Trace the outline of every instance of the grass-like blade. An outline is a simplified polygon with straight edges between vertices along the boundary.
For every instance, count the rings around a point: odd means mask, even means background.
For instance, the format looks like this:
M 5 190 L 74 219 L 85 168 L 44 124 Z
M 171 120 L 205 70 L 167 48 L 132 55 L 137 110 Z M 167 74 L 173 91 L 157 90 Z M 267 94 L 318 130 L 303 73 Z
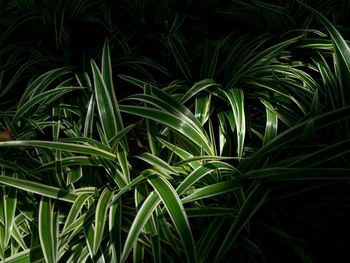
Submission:
M 13 226 L 14 224 L 14 220 L 17 202 L 17 193 L 16 189 L 11 187 L 12 188 L 7 188 L 6 194 L 3 196 L 4 218 L 5 233 L 4 242 L 5 247 L 7 246 L 9 242 L 12 235 Z
M 214 80 L 210 79 L 205 79 L 195 83 L 183 96 L 181 99 L 181 102 L 184 103 L 186 102 L 201 92 L 210 88 L 211 87 L 219 88 L 221 85 L 216 83 Z
M 96 98 L 92 95 L 90 99 L 88 104 L 87 109 L 86 115 L 84 123 L 83 135 L 86 137 L 91 138 L 93 133 L 94 121 L 95 100 L 95 99 Z
M 34 247 L 20 252 L 7 258 L 6 258 L 4 262 L 9 263 L 19 263 L 38 262 L 43 262 L 44 260 L 41 247 L 37 246 L 39 247 Z
M 244 147 L 244 143 L 246 132 L 246 121 L 245 116 L 244 101 L 244 97 L 243 90 L 240 90 L 236 89 L 234 90 L 230 90 L 226 92 L 225 93 L 226 96 L 232 108 L 234 118 L 234 122 L 236 131 L 237 149 L 237 154 L 238 158 L 241 158 L 243 154 Z
M 40 242 L 45 260 L 48 263 L 55 263 L 57 254 L 57 230 L 58 226 L 57 215 L 54 211 L 54 207 L 51 200 L 46 197 L 42 197 L 39 207 L 39 221 L 38 223 Z
M 317 115 L 317 116 L 308 120 L 302 122 L 290 128 L 283 132 L 278 135 L 268 143 L 262 147 L 249 158 L 242 160 L 237 168 L 242 172 L 248 170 L 252 170 L 257 164 L 259 159 L 267 153 L 277 149 L 281 148 L 287 144 L 299 139 L 300 133 L 301 135 L 309 124 L 312 123 L 314 131 L 316 131 L 335 122 L 345 119 L 348 119 L 350 115 L 350 107 L 348 106 L 342 108 L 336 109 L 332 111 Z
M 146 162 L 151 165 L 164 170 L 165 171 L 170 174 L 178 174 L 178 173 L 173 167 L 163 160 L 158 157 L 146 152 L 135 157 L 142 160 Z
M 64 67 L 63 68 L 59 68 L 48 71 L 44 73 L 32 81 L 28 86 L 21 98 L 19 102 L 19 107 L 23 107 L 23 104 L 27 102 L 32 98 L 40 94 L 52 83 L 57 79 L 62 76 L 69 73 L 70 71 L 68 68 Z
M 33 111 L 34 110 L 32 109 L 37 110 L 37 104 L 38 104 L 44 101 L 46 105 L 58 98 L 69 92 L 76 90 L 80 90 L 83 88 L 77 87 L 62 87 L 54 89 L 46 91 L 45 91 L 31 98 L 17 108 L 16 113 L 14 117 L 13 122 L 17 121 L 26 114 Z
M 211 104 L 211 95 L 207 95 L 205 96 L 197 97 L 195 101 L 195 116 L 201 124 L 202 125 L 204 125 L 208 120 L 210 116 Z
M 112 192 L 107 188 L 105 188 L 103 192 L 102 192 L 97 204 L 96 208 L 95 217 L 95 224 L 94 233 L 93 246 L 92 250 L 94 255 L 96 255 L 100 247 L 100 243 L 101 243 L 103 237 L 106 220 L 108 210 L 108 206 L 110 201 L 112 197 Z
M 112 153 L 102 149 L 91 146 L 71 143 L 57 142 L 49 141 L 31 140 L 29 141 L 16 141 L 0 142 L 0 147 L 40 147 L 57 150 L 61 150 L 69 152 L 72 152 L 91 155 L 104 158 L 111 160 L 115 160 L 116 156 L 116 155 Z
M 170 50 L 175 59 L 177 64 L 184 76 L 186 80 L 190 80 L 192 79 L 188 55 L 186 51 L 181 42 L 181 39 L 178 37 L 168 37 L 166 40 Z
M 105 135 L 108 140 L 110 140 L 116 135 L 118 131 L 122 129 L 118 124 L 117 120 L 118 120 L 117 112 L 115 110 L 114 101 L 109 93 L 109 89 L 108 89 L 101 73 L 98 67 L 94 61 L 91 61 L 91 66 L 93 73 L 95 92 L 96 103 L 102 128 Z
M 206 156 L 201 156 L 191 157 L 184 159 L 174 164 L 176 166 L 180 166 L 185 164 L 189 164 L 194 162 L 203 161 L 220 160 L 228 160 L 237 159 L 237 157 L 220 156 L 210 155 L 204 155 Z
M 218 243 L 218 239 L 221 239 L 220 231 L 223 224 L 225 220 L 225 217 L 215 217 L 215 218 L 209 225 L 206 229 L 206 230 L 201 233 L 202 234 L 196 247 L 198 252 L 199 258 L 199 262 L 207 262 L 208 255 L 211 251 L 214 245 Z
M 206 152 L 211 153 L 212 151 L 211 147 L 208 143 L 207 139 L 201 134 L 192 126 L 187 123 L 183 120 L 177 117 L 172 114 L 168 113 L 162 111 L 141 106 L 124 105 L 120 105 L 120 111 L 129 113 L 133 114 L 153 120 L 163 124 L 182 134 L 192 141 L 193 143 L 197 145 L 198 150 L 203 148 Z
M 148 180 L 154 188 L 160 198 L 164 204 L 179 234 L 183 244 L 188 262 L 197 262 L 197 257 L 195 249 L 194 242 L 188 219 L 183 206 L 174 188 L 170 184 L 170 183 L 158 176 L 149 177 Z
M 348 44 L 339 32 L 331 22 L 323 15 L 319 12 L 312 8 L 305 5 L 308 9 L 310 9 L 323 24 L 325 26 L 331 37 L 334 51 L 335 59 L 335 68 L 339 78 L 341 85 L 342 98 L 343 106 L 348 105 L 348 98 L 350 94 L 350 49 Z
M 78 216 L 82 211 L 82 209 L 87 200 L 91 197 L 91 195 L 86 193 L 78 196 L 75 201 L 71 208 L 67 217 L 62 231 L 62 236 L 65 232 L 65 229 L 76 221 L 76 220 Z
M 116 119 L 112 121 L 116 122 L 113 126 L 117 127 L 116 128 L 116 133 L 117 133 L 124 129 L 122 118 L 120 113 L 117 99 L 115 93 L 115 89 L 113 83 L 111 58 L 109 46 L 109 42 L 106 40 L 104 44 L 102 55 L 101 72 L 102 76 L 105 86 L 98 87 L 101 89 L 102 88 L 107 90 L 101 91 L 99 92 L 102 97 L 106 95 L 110 98 L 108 100 L 105 96 L 104 101 L 109 103 L 110 99 L 112 103 L 112 108 L 108 109 L 113 111 L 114 112 Z M 112 137 L 108 138 L 109 140 L 113 138 L 113 135 Z M 107 92 L 107 95 L 102 93 Z M 97 96 L 97 89 L 95 93 Z M 112 114 L 107 112 L 106 114 Z M 95 68 L 95 70 L 96 74 L 97 72 Z M 126 141 L 123 142 L 126 143 Z
M 277 114 L 276 115 L 272 105 L 268 102 L 266 101 L 262 101 L 265 106 L 266 110 L 266 121 L 264 137 L 263 144 L 265 144 L 272 140 L 277 134 L 278 123 L 278 119 Z
M 60 188 L 49 186 L 42 184 L 33 182 L 26 180 L 14 178 L 6 176 L 0 175 L 0 183 L 3 184 L 19 189 L 37 194 L 55 199 L 62 200 L 68 202 L 73 202 L 76 200 L 77 196 L 76 194 Z
M 233 191 L 242 187 L 242 183 L 240 180 L 236 179 L 232 179 L 230 180 L 213 184 L 200 188 L 195 189 L 191 194 L 181 199 L 182 203 L 192 202 L 196 200 L 198 200 L 215 196 L 225 193 L 228 193 Z
M 215 262 L 219 262 L 225 256 L 227 252 L 235 241 L 237 237 L 240 232 L 245 226 L 256 212 L 266 200 L 268 193 L 269 192 L 260 188 L 259 184 L 256 184 L 254 188 L 251 191 L 241 207 L 231 226 L 226 235 L 223 239 L 222 243 L 217 253 L 215 258 Z
M 269 168 L 250 171 L 242 175 L 242 178 L 253 180 L 266 181 L 282 181 L 297 181 L 320 180 L 328 180 L 332 181 L 341 180 L 346 180 L 349 178 L 350 168 L 277 168 Z
M 202 139 L 208 140 L 202 125 L 189 109 L 179 102 L 174 98 L 165 92 L 161 90 L 156 88 L 152 88 L 149 86 L 147 86 L 149 90 L 148 94 L 140 94 L 129 96 L 127 100 L 135 100 L 143 102 L 146 105 L 151 105 L 162 110 L 167 113 L 171 114 L 188 123 L 189 126 L 191 126 L 198 131 L 198 134 L 204 138 Z M 206 143 L 209 144 L 209 142 Z
M 140 208 L 128 232 L 128 235 L 124 243 L 124 245 L 121 258 L 121 262 L 126 262 L 129 254 L 133 247 L 134 241 L 135 243 L 141 231 L 160 202 L 160 200 L 157 195 L 153 192 L 152 192 L 146 199 Z
M 172 152 L 173 152 L 177 155 L 182 159 L 186 159 L 187 160 L 193 158 L 197 158 L 195 157 L 187 151 L 182 148 L 171 143 L 158 137 L 157 136 L 158 141 L 159 141 Z M 194 169 L 202 165 L 201 164 L 199 161 L 192 161 L 188 164 Z
M 121 199 L 119 199 L 109 207 L 109 230 L 111 245 L 111 258 L 113 262 L 120 262 L 121 255 L 122 251 L 122 242 L 121 238 L 122 234 L 122 211 L 123 213 L 122 207 L 122 203 Z
M 287 162 L 282 167 L 301 167 L 306 168 L 313 167 L 320 164 L 324 163 L 330 160 L 335 160 L 342 157 L 347 155 L 350 151 L 350 139 L 346 139 L 333 144 L 329 146 L 325 147 L 320 150 L 303 156 L 299 156 L 294 160 L 284 160 L 281 162 Z
M 227 170 L 232 172 L 232 174 L 236 173 L 237 171 L 235 168 L 228 164 L 223 162 L 216 161 L 212 161 L 205 164 L 203 166 L 196 169 L 183 180 L 177 188 L 176 191 L 178 195 L 182 194 L 194 184 L 202 178 L 207 175 L 216 170 Z

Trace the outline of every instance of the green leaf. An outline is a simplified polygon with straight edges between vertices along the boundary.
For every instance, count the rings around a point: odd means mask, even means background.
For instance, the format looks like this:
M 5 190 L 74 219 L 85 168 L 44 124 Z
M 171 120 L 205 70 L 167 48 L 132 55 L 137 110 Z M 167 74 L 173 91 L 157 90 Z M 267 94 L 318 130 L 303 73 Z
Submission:
M 192 218 L 203 217 L 207 218 L 210 217 L 230 216 L 234 216 L 237 212 L 237 209 L 233 208 L 218 207 L 212 206 L 213 207 L 207 206 L 197 206 L 199 207 L 191 208 L 186 208 L 186 213 L 190 219 L 191 216 Z
M 54 207 L 50 199 L 46 197 L 42 197 L 39 207 L 39 234 L 40 242 L 45 260 L 48 263 L 56 263 L 57 245 L 57 232 L 58 226 L 57 215 L 54 211 Z
M 242 178 L 246 179 L 272 182 L 273 181 L 295 181 L 318 180 L 329 180 L 333 181 L 338 180 L 347 180 L 349 175 L 350 169 L 342 168 L 284 168 L 272 167 L 274 168 L 269 168 L 250 171 L 244 174 L 242 174 Z
M 90 213 L 85 213 L 79 217 L 71 224 L 66 226 L 62 232 L 60 233 L 60 237 L 62 237 L 71 233 L 70 236 L 72 237 L 76 235 L 78 231 L 79 233 L 83 227 L 87 226 L 88 222 L 91 222 L 93 215 Z
M 350 94 L 350 49 L 348 43 L 344 39 L 339 32 L 326 17 L 319 12 L 312 8 L 302 3 L 302 4 L 313 12 L 316 16 L 323 24 L 325 26 L 331 37 L 335 56 L 335 68 L 341 84 L 341 89 L 343 106 L 348 105 L 348 98 Z
M 229 171 L 233 174 L 237 173 L 236 169 L 230 165 L 223 162 L 216 161 L 212 161 L 205 164 L 203 166 L 196 169 L 183 180 L 177 188 L 176 191 L 178 195 L 182 194 L 198 181 L 205 176 L 216 170 L 225 170 Z
M 317 116 L 308 120 L 302 122 L 288 129 L 274 138 L 274 139 L 262 147 L 249 158 L 242 160 L 237 168 L 242 172 L 253 169 L 259 164 L 259 160 L 265 155 L 271 151 L 283 148 L 287 144 L 289 144 L 299 139 L 299 137 L 304 131 L 308 124 L 313 123 L 314 128 L 313 130 L 314 132 L 333 123 L 344 119 L 348 119 L 350 115 L 350 107 L 349 106 L 340 108 Z
M 5 262 L 8 263 L 22 263 L 37 262 L 41 262 L 44 260 L 41 247 L 32 247 L 34 248 L 27 249 L 9 257 L 5 259 Z
M 32 81 L 28 86 L 22 96 L 18 105 L 18 108 L 22 108 L 24 104 L 31 100 L 32 98 L 37 96 L 43 93 L 44 90 L 52 83 L 57 79 L 62 76 L 69 73 L 70 71 L 68 68 L 64 67 L 63 68 L 59 68 L 48 71 L 44 73 Z
M 12 232 L 12 236 L 14 240 L 18 243 L 21 249 L 26 250 L 28 248 L 24 240 L 24 237 L 22 231 L 21 233 L 19 229 L 16 224 L 15 222 L 13 225 Z
M 14 220 L 16 210 L 17 200 L 17 192 L 15 188 L 7 188 L 7 192 L 5 196 L 5 193 L 3 197 L 4 212 L 4 216 L 5 220 L 4 219 L 5 234 L 4 243 L 5 247 L 7 246 L 9 242 L 12 235 Z
M 164 170 L 165 171 L 170 174 L 173 174 L 178 175 L 178 172 L 170 165 L 163 160 L 158 157 L 146 152 L 134 157 L 144 161 L 150 164 L 151 165 Z
M 78 216 L 82 211 L 83 206 L 84 206 L 87 201 L 91 196 L 92 195 L 84 193 L 80 195 L 79 195 L 76 199 L 70 210 L 68 215 L 66 218 L 64 226 L 61 234 L 63 235 L 65 232 L 67 227 L 73 224 L 76 220 Z
M 91 66 L 93 73 L 95 92 L 96 103 L 101 123 L 102 128 L 105 135 L 109 142 L 120 130 L 124 129 L 121 125 L 121 118 L 117 109 L 115 104 L 116 102 L 115 96 L 113 99 L 113 93 L 111 94 L 109 93 L 111 88 L 108 88 L 106 82 L 110 80 L 104 80 L 102 75 L 95 62 L 92 59 Z M 104 75 L 107 75 L 106 71 Z
M 236 89 L 234 90 L 230 90 L 226 92 L 224 92 L 232 108 L 234 118 L 233 122 L 234 121 L 236 132 L 237 150 L 237 154 L 238 158 L 241 158 L 243 154 L 244 147 L 244 143 L 246 132 L 246 122 L 245 118 L 244 101 L 244 97 L 243 90 L 240 90 Z
M 188 108 L 187 108 L 182 104 L 174 98 L 165 92 L 159 89 L 146 86 L 148 90 L 149 90 L 147 94 L 139 94 L 130 96 L 126 99 L 131 100 L 135 100 L 143 102 L 146 105 L 151 105 L 162 110 L 167 113 L 171 114 L 187 123 L 191 126 L 198 131 L 198 133 L 203 139 L 208 140 L 207 136 L 201 124 Z M 211 144 L 208 142 L 207 140 L 207 144 Z
M 61 150 L 69 152 L 74 152 L 78 153 L 87 154 L 104 158 L 115 161 L 114 160 L 116 159 L 116 155 L 112 153 L 102 149 L 91 146 L 71 143 L 58 142 L 48 141 L 31 140 L 29 141 L 14 141 L 0 142 L 0 147 L 40 147 L 57 150 Z
M 42 184 L 29 181 L 0 175 L 0 183 L 3 184 L 14 187 L 18 189 L 19 189 L 30 192 L 55 199 L 62 200 L 68 202 L 73 202 L 77 199 L 77 195 L 64 189 L 62 189 Z
M 225 217 L 220 216 L 222 217 L 215 217 L 212 222 L 208 225 L 204 231 L 202 231 L 201 236 L 197 245 L 197 249 L 199 257 L 199 262 L 206 262 L 208 258 L 208 256 L 213 248 L 213 247 L 219 242 L 217 241 L 222 239 L 221 230 L 223 223 L 224 225 Z
M 212 184 L 204 187 L 195 189 L 191 194 L 181 199 L 182 203 L 193 202 L 193 201 L 211 197 L 214 196 L 220 195 L 220 194 L 232 192 L 242 187 L 242 183 L 241 180 L 237 179 L 231 179 L 226 181 Z
M 188 262 L 197 262 L 196 256 L 197 257 L 195 249 L 194 242 L 188 219 L 183 206 L 176 192 L 170 184 L 170 183 L 158 176 L 149 177 L 148 180 L 154 188 L 160 198 L 164 204 L 166 209 L 170 216 L 179 234 L 185 250 Z
M 144 260 L 144 247 L 141 242 L 137 241 L 134 243 L 133 252 L 133 262 L 143 262 Z
M 298 158 L 294 160 L 284 160 L 281 162 L 286 161 L 286 164 L 282 167 L 286 166 L 291 167 L 300 167 L 307 168 L 325 163 L 330 160 L 336 160 L 345 156 L 350 153 L 350 139 L 346 139 L 330 145 L 319 150 L 302 156 L 298 156 Z
M 159 134 L 158 124 L 154 121 L 147 119 L 146 121 L 147 135 L 148 143 L 151 153 L 155 155 L 158 155 L 159 151 L 159 143 L 156 138 Z M 144 93 L 148 95 L 152 95 L 152 89 L 150 85 L 145 85 L 144 88 Z M 147 106 L 147 104 L 144 105 Z
M 113 84 L 112 71 L 111 57 L 110 53 L 108 40 L 106 40 L 104 44 L 102 56 L 102 60 L 101 71 L 104 82 L 106 90 L 107 94 L 103 94 L 110 98 L 110 99 L 112 103 L 112 108 L 108 109 L 113 111 L 114 112 L 116 117 L 114 126 L 116 127 L 116 133 L 118 133 L 124 129 L 122 118 L 120 113 L 117 99 L 115 93 L 115 89 Z M 101 101 L 109 102 L 110 101 L 106 98 L 101 99 Z M 109 140 L 114 137 L 109 138 L 108 136 Z M 97 94 L 97 91 L 94 93 Z M 123 142 L 126 143 L 126 140 Z M 103 93 L 102 90 L 101 93 Z
M 89 103 L 87 107 L 86 118 L 85 116 L 83 135 L 86 137 L 91 138 L 93 134 L 94 120 L 95 101 L 95 97 L 92 95 L 89 101 Z
M 158 137 L 157 138 L 158 142 L 159 141 L 172 152 L 173 152 L 177 155 L 182 159 L 188 159 L 195 158 L 194 156 L 187 151 L 173 144 Z M 189 162 L 189 165 L 194 169 L 202 165 L 201 164 L 199 161 L 193 161 Z
M 111 245 L 112 261 L 115 262 L 120 262 L 121 255 L 122 251 L 122 215 L 123 210 L 122 209 L 122 203 L 121 199 L 118 199 L 115 203 L 110 206 L 109 213 L 109 230 Z
M 224 257 L 225 257 L 226 253 L 230 250 L 232 245 L 235 241 L 237 237 L 240 232 L 245 226 L 256 212 L 262 205 L 266 200 L 268 193 L 268 191 L 260 189 L 258 184 L 256 184 L 249 194 L 246 200 L 245 200 L 233 222 L 227 232 L 216 255 L 215 260 L 217 262 Z
M 128 234 L 126 240 L 125 240 L 122 254 L 121 258 L 121 262 L 126 262 L 128 256 L 142 229 L 145 225 L 152 214 L 160 202 L 160 200 L 157 195 L 153 192 L 149 194 L 149 195 L 144 202 L 140 208 L 128 232 Z
M 181 161 L 178 162 L 173 165 L 178 166 L 180 166 L 186 164 L 190 164 L 194 162 L 202 161 L 219 160 L 228 160 L 237 159 L 236 157 L 220 156 L 210 155 L 206 155 L 204 156 L 200 156 L 185 158 Z M 196 168 L 200 166 L 199 164 Z
M 131 76 L 120 74 L 119 73 L 118 77 L 130 83 L 143 89 L 145 85 L 149 85 L 150 84 L 146 82 L 138 79 Z
M 183 96 L 181 100 L 181 103 L 185 103 L 186 102 L 201 92 L 206 90 L 210 88 L 210 87 L 219 88 L 221 87 L 221 85 L 216 83 L 214 80 L 210 79 L 205 79 L 195 83 Z
M 177 117 L 172 114 L 168 113 L 162 111 L 141 106 L 124 105 L 120 105 L 120 109 L 121 111 L 147 118 L 163 124 L 167 126 L 177 132 L 183 135 L 189 139 L 195 144 L 197 145 L 198 149 L 204 148 L 204 150 L 210 154 L 212 151 L 211 147 L 206 137 L 196 129 L 192 126 L 187 123 L 183 120 Z
M 51 90 L 43 92 L 31 98 L 24 103 L 20 106 L 18 106 L 16 113 L 13 119 L 13 123 L 17 121 L 26 114 L 27 114 L 31 112 L 35 111 L 41 106 L 37 107 L 37 103 L 38 104 L 44 101 L 45 101 L 45 106 L 49 104 L 53 101 L 67 93 L 76 90 L 80 90 L 83 88 L 77 87 L 60 87 L 62 88 L 58 88 Z
M 278 117 L 274 110 L 272 105 L 268 102 L 263 100 L 262 101 L 265 106 L 266 110 L 266 121 L 265 130 L 264 139 L 263 143 L 264 145 L 273 139 L 277 134 L 278 121 Z
M 102 192 L 97 204 L 96 208 L 95 217 L 95 226 L 94 233 L 93 246 L 92 250 L 94 255 L 96 255 L 98 251 L 103 237 L 106 220 L 108 208 L 108 206 L 111 200 L 112 196 L 112 192 L 106 187 L 103 192 Z
M 168 37 L 166 40 L 171 52 L 174 57 L 177 64 L 184 76 L 186 80 L 191 80 L 192 78 L 190 68 L 188 55 L 184 47 L 181 42 L 181 39 L 177 37 Z
M 205 96 L 197 97 L 195 101 L 195 116 L 199 121 L 203 126 L 208 120 L 210 116 L 211 102 L 211 95 L 207 95 Z

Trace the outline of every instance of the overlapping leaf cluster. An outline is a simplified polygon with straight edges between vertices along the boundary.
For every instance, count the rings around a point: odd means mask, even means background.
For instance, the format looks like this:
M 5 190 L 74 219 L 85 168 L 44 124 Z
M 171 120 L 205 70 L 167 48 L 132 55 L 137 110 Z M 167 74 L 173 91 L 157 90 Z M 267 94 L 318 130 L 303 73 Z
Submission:
M 349 45 L 337 28 L 322 14 L 299 3 L 284 7 L 257 1 L 251 5 L 237 0 L 220 9 L 210 0 L 206 5 L 190 1 L 178 6 L 165 1 L 147 6 L 137 1 L 114 7 L 122 8 L 126 17 L 151 11 L 147 21 L 132 20 L 118 31 L 108 1 L 101 6 L 105 16 L 100 17 L 93 12 L 99 2 L 72 1 L 56 9 L 54 17 L 38 15 L 37 5 L 27 19 L 54 19 L 56 48 L 64 52 L 66 61 L 70 60 L 68 21 L 79 16 L 104 25 L 111 32 L 129 32 L 128 38 L 115 36 L 104 42 L 101 55 L 83 66 L 84 71 L 80 73 L 68 67 L 50 69 L 30 81 L 18 102 L 4 101 L 1 105 L 1 129 L 12 132 L 10 137 L 0 137 L 1 196 L 0 211 L 0 259 L 5 262 L 140 262 L 226 262 L 234 258 L 239 262 L 282 262 L 285 258 L 312 262 L 316 252 L 308 244 L 307 221 L 312 205 L 298 203 L 310 193 L 315 195 L 321 208 L 331 207 L 336 203 L 349 206 L 341 192 L 349 178 L 349 122 L 350 52 Z M 241 23 L 249 27 L 245 17 L 252 12 L 262 21 L 271 15 L 281 20 L 280 29 L 296 29 L 277 37 L 268 34 L 239 36 L 236 32 L 227 33 L 226 28 L 209 37 L 210 25 L 202 22 L 203 31 L 188 11 L 197 5 L 215 10 L 210 14 L 222 17 L 242 18 Z M 22 74 L 43 57 L 34 50 L 26 63 L 16 71 L 13 79 L 2 78 L 11 72 L 10 49 L 3 48 L 0 57 L 7 60 L 0 76 L 4 81 L 0 95 L 8 99 L 14 87 L 27 78 Z M 304 25 L 284 23 L 290 18 L 286 11 L 295 8 L 308 15 Z M 144 54 L 149 46 L 136 46 L 135 41 L 144 39 L 161 47 L 158 55 Z M 336 199 L 321 202 L 318 189 L 324 194 L 337 194 Z M 112 47 L 123 49 L 121 57 L 114 57 Z M 265 243 L 274 239 L 281 253 Z M 342 245 L 349 245 L 340 233 L 336 240 Z M 23 50 L 19 49 L 12 55 L 19 58 Z M 23 10 L 28 8 L 29 2 L 21 1 Z M 193 26 L 192 35 L 183 28 Z M 198 13 L 192 11 L 195 17 L 201 17 L 200 7 Z M 310 20 L 319 27 L 309 27 Z M 9 5 L 9 10 L 21 10 Z M 17 30 L 8 28 L 9 34 Z

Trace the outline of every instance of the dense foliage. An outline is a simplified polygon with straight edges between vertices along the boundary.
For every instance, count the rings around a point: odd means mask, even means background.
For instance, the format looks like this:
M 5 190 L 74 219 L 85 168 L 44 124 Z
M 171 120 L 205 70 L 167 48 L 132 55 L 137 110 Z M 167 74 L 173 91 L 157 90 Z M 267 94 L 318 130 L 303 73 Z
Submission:
M 346 1 L 261 1 L 178 1 L 36 0 L 0 1 L 0 196 L 0 262 L 237 262 L 321 262 L 343 256 L 349 260 L 349 222 L 350 82 L 349 16 L 350 2 Z

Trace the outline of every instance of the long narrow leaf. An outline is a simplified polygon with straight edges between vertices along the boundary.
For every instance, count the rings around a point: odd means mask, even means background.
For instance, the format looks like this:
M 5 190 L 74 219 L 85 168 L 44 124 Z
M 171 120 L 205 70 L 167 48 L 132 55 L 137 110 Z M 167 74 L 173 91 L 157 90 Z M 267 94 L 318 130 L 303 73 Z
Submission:
M 53 205 L 50 199 L 44 196 L 40 202 L 39 211 L 39 233 L 40 241 L 44 256 L 47 263 L 56 263 L 57 243 L 57 225 L 56 216 L 53 210 Z
M 70 92 L 76 90 L 80 90 L 83 88 L 77 87 L 60 87 L 62 88 L 57 88 L 52 90 L 46 91 L 35 96 L 35 97 L 31 98 L 18 108 L 14 117 L 14 122 L 18 120 L 22 117 L 27 113 L 37 109 L 36 105 L 41 102 L 45 100 L 49 100 L 51 101 L 56 99 L 62 96 L 68 92 Z M 46 104 L 49 104 L 49 101 L 47 101 Z
M 5 247 L 7 246 L 10 240 L 12 233 L 16 208 L 17 202 L 17 192 L 15 188 L 8 188 L 6 196 L 4 195 L 3 203 L 4 205 L 4 212 L 5 220 L 4 224 L 5 228 L 5 238 L 4 243 Z
M 313 123 L 314 131 L 318 130 L 322 128 L 340 120 L 347 119 L 350 117 L 350 106 L 345 107 L 321 114 L 316 117 L 310 119 L 300 123 L 282 133 L 277 136 L 267 144 L 261 148 L 248 159 L 242 161 L 237 168 L 242 172 L 244 171 L 253 169 L 257 163 L 260 158 L 269 152 L 277 149 L 283 146 L 296 140 L 298 140 L 299 136 L 303 133 L 308 124 Z
M 16 141 L 0 142 L 0 147 L 40 147 L 57 150 L 61 150 L 69 152 L 73 152 L 92 155 L 104 158 L 111 160 L 115 160 L 116 156 L 116 155 L 112 153 L 99 148 L 94 147 L 85 145 L 69 143 L 60 142 L 46 141 L 33 140 L 29 141 Z
M 201 167 L 200 167 L 195 170 L 185 178 L 177 188 L 176 190 L 177 194 L 181 195 L 183 193 L 190 187 L 203 177 L 208 175 L 209 174 L 213 171 L 218 170 L 227 170 L 231 172 L 232 172 L 232 174 L 236 173 L 237 171 L 235 168 L 230 165 L 223 162 L 215 161 L 211 161 L 213 162 L 209 162 Z
M 275 114 L 275 113 L 272 106 L 269 102 L 265 101 L 262 101 L 266 108 L 266 121 L 265 130 L 264 139 L 263 143 L 264 145 L 273 139 L 277 134 L 278 121 L 277 114 Z
M 134 243 L 137 239 L 142 229 L 160 202 L 160 200 L 157 195 L 153 192 L 147 197 L 147 198 L 142 205 L 139 210 L 129 230 L 128 235 L 125 242 L 124 241 L 124 246 L 121 258 L 121 262 L 126 262 L 128 256 L 132 248 Z
M 109 203 L 112 197 L 112 192 L 107 188 L 105 188 L 100 197 L 96 207 L 95 220 L 94 238 L 93 241 L 93 248 L 92 250 L 94 255 L 96 255 L 99 249 L 103 236 L 108 208 Z
M 236 179 L 232 179 L 227 181 L 213 184 L 200 188 L 195 189 L 191 194 L 181 199 L 182 203 L 193 202 L 193 201 L 211 197 L 226 193 L 229 193 L 242 187 L 242 183 L 241 180 Z
M 341 86 L 342 98 L 343 106 L 348 105 L 348 98 L 350 94 L 350 48 L 349 46 L 339 32 L 326 17 L 319 12 L 312 8 L 307 6 L 304 3 L 304 6 L 311 10 L 316 16 L 324 25 L 332 38 L 332 42 L 335 56 L 335 68 L 340 79 Z
M 5 262 L 8 263 L 19 263 L 38 262 L 42 262 L 44 259 L 42 252 L 41 247 L 34 247 L 20 252 L 5 259 Z
M 195 249 L 194 242 L 188 219 L 182 204 L 176 192 L 170 184 L 170 183 L 158 176 L 155 176 L 148 179 L 154 188 L 160 198 L 164 204 L 173 222 L 181 238 L 186 254 L 187 260 L 190 262 L 197 262 L 197 257 Z
M 215 260 L 217 262 L 224 257 L 226 253 L 231 247 L 240 232 L 245 226 L 256 212 L 262 205 L 265 201 L 269 192 L 260 189 L 258 184 L 251 191 L 247 198 L 244 202 L 230 228 L 225 236 L 219 249 L 217 252 Z
M 114 120 L 117 133 L 124 129 L 122 118 L 120 113 L 117 99 L 115 93 L 115 89 L 113 84 L 112 71 L 111 57 L 110 53 L 109 44 L 107 40 L 106 40 L 104 44 L 102 56 L 101 74 L 105 84 L 105 88 L 104 86 L 102 87 L 106 89 L 107 93 L 106 95 L 108 96 L 112 103 L 112 108 L 109 110 L 113 110 L 115 114 L 116 119 Z M 106 98 L 103 98 L 105 102 L 110 101 Z M 126 141 L 123 142 L 126 143 Z
M 77 195 L 64 189 L 61 189 L 54 187 L 29 181 L 10 177 L 0 175 L 0 183 L 3 184 L 14 187 L 18 189 L 19 189 L 30 192 L 55 199 L 62 200 L 68 202 L 74 202 L 77 197 Z
M 224 92 L 232 108 L 234 119 L 235 126 L 236 130 L 237 150 L 237 154 L 238 158 L 241 158 L 243 154 L 245 136 L 246 134 L 246 122 L 245 118 L 244 99 L 244 95 L 242 90 L 229 90 L 228 92 Z
M 95 62 L 91 60 L 91 65 L 93 73 L 94 80 L 95 94 L 96 102 L 99 115 L 101 122 L 102 128 L 107 139 L 110 140 L 123 128 L 119 126 L 117 112 L 116 113 L 114 103 L 116 102 L 112 100 L 111 94 L 109 94 L 109 90 L 107 87 L 102 75 Z
M 137 156 L 136 157 L 148 163 L 153 166 L 155 166 L 159 168 L 164 170 L 170 174 L 178 174 L 178 173 L 173 167 L 163 160 L 158 157 L 146 152 Z
M 152 120 L 157 121 L 165 125 L 182 134 L 192 141 L 192 142 L 196 144 L 199 150 L 203 147 L 206 152 L 211 153 L 212 151 L 211 147 L 208 143 L 207 139 L 202 136 L 198 131 L 187 123 L 171 114 L 163 112 L 159 110 L 147 108 L 148 107 L 125 105 L 120 105 L 120 109 L 121 111 L 137 115 L 143 117 L 148 118 Z

